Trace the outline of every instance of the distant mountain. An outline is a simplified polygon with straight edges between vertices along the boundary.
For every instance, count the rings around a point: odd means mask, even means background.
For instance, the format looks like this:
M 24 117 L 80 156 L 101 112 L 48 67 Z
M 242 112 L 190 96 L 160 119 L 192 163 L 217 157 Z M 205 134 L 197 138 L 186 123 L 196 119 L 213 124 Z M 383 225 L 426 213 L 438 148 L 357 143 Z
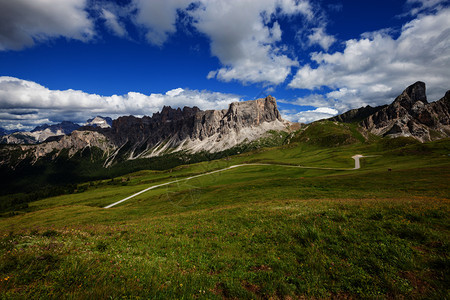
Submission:
M 5 144 L 35 144 L 43 142 L 50 138 L 57 136 L 61 136 L 69 134 L 81 127 L 81 126 L 69 121 L 64 121 L 60 123 L 52 125 L 45 124 L 40 126 L 38 126 L 29 132 L 17 132 L 3 136 L 0 140 L 0 143 Z
M 87 122 L 83 125 L 86 126 L 95 127 L 106 128 L 110 128 L 112 125 L 112 120 L 110 117 L 106 117 L 96 116 L 97 117 L 87 120 Z
M 55 133 L 69 134 L 80 127 L 81 126 L 77 124 L 69 121 L 62 121 L 61 123 L 50 125 L 45 124 L 40 126 L 35 127 L 31 132 L 43 132 L 46 130 L 50 132 Z
M 381 106 L 374 108 L 368 106 L 363 108 L 352 110 L 338 116 L 332 118 L 329 120 L 349 123 L 356 122 L 365 130 L 376 135 L 386 137 L 412 137 L 422 142 L 436 140 L 450 136 L 450 91 L 447 91 L 444 97 L 437 101 L 428 104 L 426 93 L 426 87 L 425 83 L 419 81 L 408 87 L 389 105 Z
M 4 135 L 6 135 L 11 134 L 16 132 L 20 132 L 20 130 L 14 129 L 12 130 L 8 130 L 0 127 L 0 137 Z

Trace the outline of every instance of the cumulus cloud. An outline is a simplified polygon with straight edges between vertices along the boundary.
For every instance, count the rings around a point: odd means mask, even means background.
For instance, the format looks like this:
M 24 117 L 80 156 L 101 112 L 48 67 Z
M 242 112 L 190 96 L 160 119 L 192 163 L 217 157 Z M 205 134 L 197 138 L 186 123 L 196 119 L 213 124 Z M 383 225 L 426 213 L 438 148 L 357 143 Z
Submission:
M 312 32 L 309 36 L 308 34 L 308 39 L 309 45 L 313 45 L 317 44 L 321 46 L 325 51 L 328 51 L 329 47 L 337 40 L 332 36 L 327 34 L 324 27 L 317 27 L 319 28 L 314 28 L 313 27 Z
M 62 1 L 42 0 L 0 0 L 0 50 L 17 50 L 34 45 L 35 42 L 55 38 L 62 37 L 84 41 L 91 39 L 94 35 L 94 26 L 92 20 L 90 20 L 86 11 L 85 11 L 87 0 L 66 0 Z
M 123 115 L 133 115 L 137 116 L 150 115 L 161 110 L 164 105 L 173 107 L 196 106 L 202 109 L 222 109 L 227 108 L 229 103 L 240 100 L 240 96 L 207 91 L 190 90 L 179 88 L 168 91 L 164 94 L 153 94 L 147 95 L 135 92 L 130 92 L 125 95 L 104 96 L 86 93 L 78 90 L 51 90 L 35 82 L 5 76 L 0 78 L 0 126 L 9 129 L 23 128 L 30 129 L 37 125 L 47 122 L 59 122 L 66 120 L 83 123 L 89 118 L 100 115 L 116 118 Z
M 137 12 L 135 19 L 135 23 L 143 27 L 147 30 L 146 37 L 149 42 L 158 46 L 162 46 L 167 40 L 169 35 L 176 32 L 176 23 L 178 14 L 178 10 L 187 8 L 192 1 L 193 0 L 171 0 L 157 1 L 137 0 L 133 0 L 132 5 L 136 8 Z
M 213 1 L 203 1 L 199 8 L 190 12 L 195 21 L 194 25 L 197 30 L 207 35 L 211 41 L 211 53 L 220 59 L 223 67 L 208 74 L 208 78 L 216 78 L 225 82 L 236 80 L 246 83 L 260 82 L 277 85 L 283 82 L 291 72 L 291 68 L 299 64 L 283 52 L 282 41 L 282 31 L 278 22 L 269 25 L 272 16 L 276 14 L 281 15 L 300 15 L 309 20 L 313 15 L 312 9 L 308 1 L 299 1 L 285 0 L 281 1 L 265 0 L 254 1 L 250 0 L 239 0 L 225 1 L 215 0 Z
M 288 46 L 282 42 L 283 30 L 277 20 L 284 17 L 301 17 L 304 28 L 308 33 L 305 46 L 319 45 L 326 50 L 335 42 L 334 37 L 327 35 L 324 22 L 317 17 L 318 5 L 312 6 L 309 0 L 195 0 L 166 0 L 162 1 L 130 0 L 129 4 L 120 5 L 110 1 L 68 0 L 61 1 L 43 0 L 0 0 L 0 50 L 19 49 L 32 45 L 36 42 L 59 37 L 89 41 L 95 34 L 94 21 L 102 21 L 110 32 L 120 37 L 129 37 L 124 23 L 130 21 L 138 27 L 138 32 L 143 32 L 148 42 L 162 48 L 169 38 L 181 27 L 203 34 L 210 40 L 211 54 L 219 59 L 221 65 L 219 69 L 210 72 L 204 76 L 227 82 L 235 80 L 245 83 L 262 83 L 266 85 L 277 85 L 283 82 L 291 72 L 291 67 L 297 67 L 298 63 L 292 51 L 288 53 Z
M 210 40 L 211 53 L 219 59 L 222 65 L 221 69 L 210 71 L 206 78 L 216 78 L 225 82 L 236 80 L 247 83 L 281 84 L 291 72 L 291 67 L 299 65 L 295 59 L 287 55 L 282 44 L 282 30 L 279 23 L 273 20 L 274 16 L 282 16 L 302 15 L 307 22 L 314 22 L 314 11 L 308 0 L 231 0 L 227 1 L 215 0 L 201 0 L 197 1 L 181 0 L 152 1 L 138 0 L 133 0 L 133 4 L 137 11 L 135 22 L 145 28 L 148 41 L 154 45 L 161 46 L 166 42 L 170 35 L 176 32 L 177 19 L 181 10 L 188 18 L 188 23 L 201 33 L 205 34 Z M 331 43 L 330 38 L 320 44 L 327 46 Z M 323 31 L 317 33 L 324 35 Z
M 428 95 L 430 100 L 436 100 L 443 96 L 449 88 L 450 68 L 450 17 L 450 8 L 445 8 L 433 14 L 427 15 L 423 14 L 403 26 L 400 36 L 396 39 L 389 35 L 389 30 L 383 30 L 362 35 L 360 39 L 354 39 L 346 41 L 344 51 L 331 54 L 320 52 L 312 53 L 311 58 L 317 66 L 305 65 L 300 68 L 288 86 L 292 88 L 315 90 L 320 90 L 323 86 L 334 90 L 326 96 L 334 99 L 343 107 L 354 108 L 364 105 L 378 105 L 388 103 L 404 89 L 409 85 L 419 80 L 427 82 Z

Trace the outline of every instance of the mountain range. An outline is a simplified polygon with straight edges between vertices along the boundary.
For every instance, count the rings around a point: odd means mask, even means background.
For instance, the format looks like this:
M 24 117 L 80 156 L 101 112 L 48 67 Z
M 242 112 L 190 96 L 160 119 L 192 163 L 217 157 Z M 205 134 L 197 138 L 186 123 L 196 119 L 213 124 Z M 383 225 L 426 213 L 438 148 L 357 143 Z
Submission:
M 152 158 L 173 153 L 185 153 L 192 154 L 201 152 L 212 153 L 224 151 L 262 138 L 273 132 L 291 132 L 301 127 L 305 128 L 310 125 L 292 123 L 282 119 L 275 98 L 269 96 L 262 99 L 231 103 L 226 110 L 201 110 L 197 107 L 173 108 L 166 106 L 158 113 L 140 118 L 132 116 L 123 116 L 113 121 L 109 118 L 98 117 L 91 119 L 83 126 L 68 122 L 55 125 L 45 125 L 37 127 L 29 133 L 20 132 L 2 137 L 2 143 L 18 144 L 22 145 L 5 145 L 0 150 L 0 165 L 14 165 L 23 160 L 28 160 L 32 163 L 49 156 L 52 161 L 64 154 L 69 158 L 87 149 L 95 149 L 100 150 L 104 168 L 121 161 Z M 367 106 L 359 109 L 354 109 L 328 120 L 335 122 L 355 123 L 363 136 L 371 134 L 383 137 L 396 137 L 403 136 L 412 137 L 422 142 L 444 138 L 450 136 L 450 91 L 441 99 L 435 102 L 427 103 L 425 82 L 417 82 L 407 88 L 389 105 L 374 107 Z
M 24 131 L 9 132 L 0 128 L 0 144 L 35 144 L 57 140 L 62 136 L 71 134 L 72 132 L 81 128 L 79 124 L 74 123 L 70 121 L 63 121 L 60 123 L 51 125 L 45 124 L 36 127 L 32 130 L 28 132 Z M 97 117 L 88 120 L 83 126 L 86 127 L 95 127 L 106 128 L 111 127 L 112 123 L 112 119 L 108 117 L 95 116 Z

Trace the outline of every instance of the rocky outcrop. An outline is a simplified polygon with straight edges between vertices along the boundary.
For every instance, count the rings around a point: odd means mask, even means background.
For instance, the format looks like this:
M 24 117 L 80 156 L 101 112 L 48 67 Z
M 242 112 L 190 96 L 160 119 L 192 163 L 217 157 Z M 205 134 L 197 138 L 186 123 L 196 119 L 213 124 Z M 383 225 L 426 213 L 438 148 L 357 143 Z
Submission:
M 406 136 L 411 136 L 422 142 L 434 140 L 450 136 L 450 91 L 441 99 L 432 103 L 428 103 L 426 95 L 426 87 L 424 82 L 416 82 L 403 91 L 403 93 L 396 98 L 393 103 L 372 114 L 362 121 L 361 125 L 370 132 L 379 136 L 387 136 L 391 137 Z

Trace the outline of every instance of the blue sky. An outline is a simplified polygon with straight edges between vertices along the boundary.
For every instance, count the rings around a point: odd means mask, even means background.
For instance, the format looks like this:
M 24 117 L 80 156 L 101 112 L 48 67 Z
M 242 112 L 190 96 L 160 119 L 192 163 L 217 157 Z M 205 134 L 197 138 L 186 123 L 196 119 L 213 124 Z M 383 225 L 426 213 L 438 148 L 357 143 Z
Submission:
M 429 101 L 439 100 L 450 87 L 450 6 L 448 0 L 407 0 L 403 1 L 293 0 L 127 0 L 115 1 L 93 0 L 68 0 L 55 2 L 51 0 L 0 0 L 0 128 L 29 130 L 40 124 L 71 120 L 81 123 L 96 115 L 116 117 L 123 115 L 151 115 L 166 105 L 174 107 L 197 106 L 203 109 L 223 109 L 232 101 L 250 100 L 270 94 L 277 98 L 283 117 L 291 121 L 310 122 L 366 105 L 379 105 L 389 103 L 407 86 L 419 80 L 427 82 Z

